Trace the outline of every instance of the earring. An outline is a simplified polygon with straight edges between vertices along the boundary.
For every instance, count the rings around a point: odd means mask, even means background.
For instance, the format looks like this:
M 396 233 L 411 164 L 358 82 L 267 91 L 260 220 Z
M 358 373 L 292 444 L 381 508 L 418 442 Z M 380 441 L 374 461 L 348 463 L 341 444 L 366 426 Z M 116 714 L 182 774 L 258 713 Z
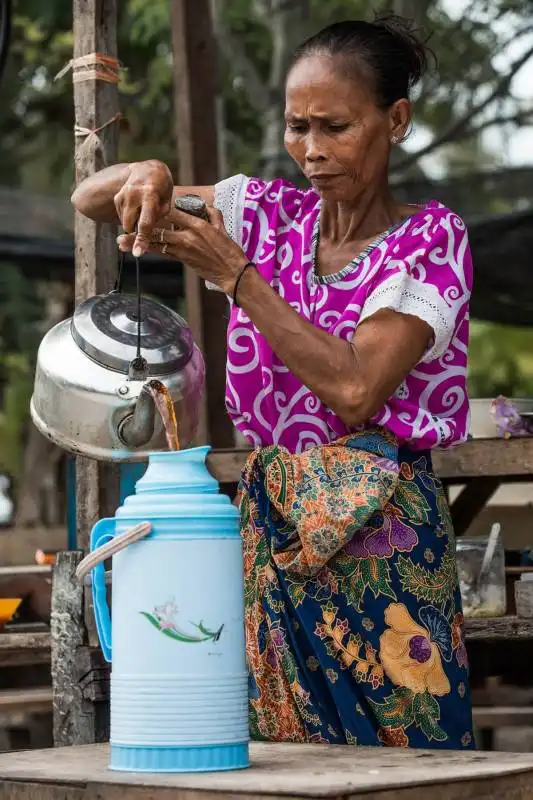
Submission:
M 400 137 L 395 135 L 391 139 L 391 143 L 394 144 L 398 144 L 400 141 Z

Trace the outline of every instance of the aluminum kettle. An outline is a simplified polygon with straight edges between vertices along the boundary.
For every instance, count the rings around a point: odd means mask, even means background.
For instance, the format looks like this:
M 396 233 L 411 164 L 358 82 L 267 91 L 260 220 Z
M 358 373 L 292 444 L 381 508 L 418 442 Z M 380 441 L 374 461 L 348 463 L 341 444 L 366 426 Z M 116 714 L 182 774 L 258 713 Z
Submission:
M 109 294 L 95 296 L 81 303 L 70 318 L 59 323 L 46 334 L 39 347 L 30 415 L 36 427 L 54 443 L 70 452 L 105 461 L 137 461 L 146 459 L 147 452 L 167 449 L 165 433 L 160 414 L 156 412 L 149 386 L 158 380 L 168 389 L 176 414 L 181 447 L 191 444 L 197 430 L 205 370 L 203 358 L 184 319 L 174 311 L 153 299 L 112 290 Z

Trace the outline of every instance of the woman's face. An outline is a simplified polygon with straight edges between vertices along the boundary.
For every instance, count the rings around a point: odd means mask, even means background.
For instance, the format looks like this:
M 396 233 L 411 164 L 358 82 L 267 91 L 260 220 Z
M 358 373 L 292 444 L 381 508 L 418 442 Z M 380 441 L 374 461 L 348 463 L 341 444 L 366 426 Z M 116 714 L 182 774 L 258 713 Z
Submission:
M 382 184 L 387 172 L 391 136 L 398 133 L 398 108 L 381 110 L 376 104 L 370 89 L 363 81 L 350 80 L 335 64 L 335 59 L 327 55 L 303 57 L 290 71 L 286 84 L 285 147 L 314 187 L 323 197 L 336 201 L 352 201 L 357 199 L 365 189 Z M 408 101 L 398 101 L 404 104 L 404 111 L 408 115 Z

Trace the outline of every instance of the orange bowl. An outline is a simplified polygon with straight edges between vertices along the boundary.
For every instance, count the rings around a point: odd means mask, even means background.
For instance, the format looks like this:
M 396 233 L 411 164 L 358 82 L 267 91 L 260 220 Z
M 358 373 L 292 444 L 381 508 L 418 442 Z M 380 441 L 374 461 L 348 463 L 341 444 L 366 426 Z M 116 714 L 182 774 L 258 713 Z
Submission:
M 10 621 L 22 602 L 22 598 L 0 598 L 0 628 Z

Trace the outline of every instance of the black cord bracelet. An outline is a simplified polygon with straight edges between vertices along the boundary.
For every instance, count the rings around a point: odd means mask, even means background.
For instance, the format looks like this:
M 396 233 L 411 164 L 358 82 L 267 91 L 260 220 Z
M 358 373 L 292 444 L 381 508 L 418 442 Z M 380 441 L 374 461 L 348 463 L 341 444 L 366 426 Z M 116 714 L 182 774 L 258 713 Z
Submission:
M 233 293 L 233 302 L 236 307 L 239 308 L 241 307 L 237 301 L 237 291 L 241 280 L 247 269 L 251 267 L 255 268 L 256 266 L 254 262 L 248 261 L 243 267 L 235 282 Z

